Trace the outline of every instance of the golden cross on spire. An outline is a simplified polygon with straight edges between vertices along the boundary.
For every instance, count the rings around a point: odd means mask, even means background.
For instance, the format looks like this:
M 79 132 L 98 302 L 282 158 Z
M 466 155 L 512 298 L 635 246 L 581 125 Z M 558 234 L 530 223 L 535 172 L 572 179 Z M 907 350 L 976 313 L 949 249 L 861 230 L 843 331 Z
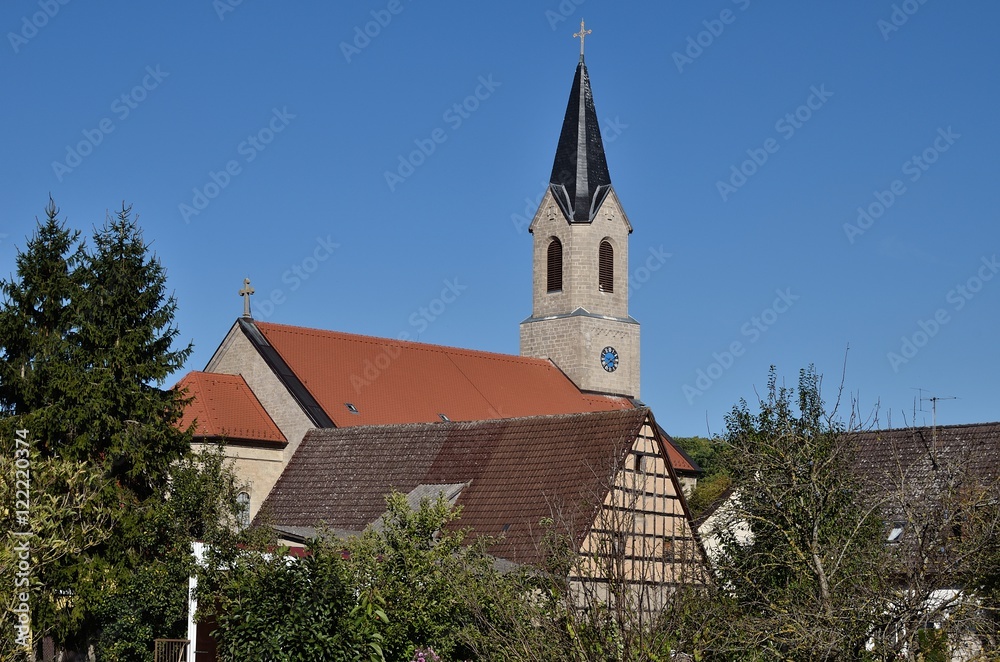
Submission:
M 581 47 L 580 54 L 582 59 L 584 52 L 584 41 L 586 36 L 592 33 L 592 30 L 585 29 L 585 25 L 583 20 L 581 20 L 580 28 L 580 32 L 574 33 L 573 38 L 579 38 L 581 43 Z

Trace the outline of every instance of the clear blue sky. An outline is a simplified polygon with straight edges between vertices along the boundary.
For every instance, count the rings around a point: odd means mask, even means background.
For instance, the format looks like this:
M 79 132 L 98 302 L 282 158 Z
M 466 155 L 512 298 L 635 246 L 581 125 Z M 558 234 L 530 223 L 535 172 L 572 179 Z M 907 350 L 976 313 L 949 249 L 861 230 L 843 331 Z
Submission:
M 867 412 L 880 401 L 882 422 L 910 422 L 916 394 L 958 397 L 938 403 L 938 423 L 997 421 L 1000 297 L 997 161 L 1000 4 L 983 0 L 834 3 L 738 1 L 629 3 L 564 1 L 280 3 L 192 0 L 178 3 L 11 0 L 0 7 L 0 67 L 4 83 L 0 273 L 7 275 L 51 192 L 71 226 L 89 231 L 123 200 L 133 204 L 179 303 L 180 336 L 196 345 L 186 370 L 202 368 L 242 308 L 237 292 L 245 275 L 253 280 L 257 319 L 382 336 L 408 335 L 429 342 L 517 354 L 519 322 L 530 314 L 531 238 L 517 218 L 532 213 L 547 180 L 579 50 L 572 34 L 587 20 L 587 60 L 613 182 L 633 226 L 631 314 L 642 323 L 642 396 L 669 432 L 680 435 L 720 432 L 731 405 L 762 390 L 770 363 L 790 381 L 810 362 L 826 375 L 827 398 L 833 398 L 848 344 L 846 388 Z M 422 143 L 435 148 L 401 182 L 385 180 Z M 464 291 L 442 310 L 435 302 L 448 281 Z M 651 273 L 636 271 L 654 253 L 669 253 Z M 930 423 L 929 402 L 916 421 Z

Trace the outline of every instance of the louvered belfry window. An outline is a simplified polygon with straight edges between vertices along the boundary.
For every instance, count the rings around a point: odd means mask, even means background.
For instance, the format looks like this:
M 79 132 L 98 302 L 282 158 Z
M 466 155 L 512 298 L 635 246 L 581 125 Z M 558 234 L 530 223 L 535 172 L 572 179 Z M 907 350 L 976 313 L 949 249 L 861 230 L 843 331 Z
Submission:
M 547 292 L 556 292 L 562 290 L 563 274 L 563 256 L 562 245 L 558 238 L 552 238 L 548 246 L 547 253 Z
M 612 293 L 614 285 L 614 257 L 613 248 L 608 241 L 602 241 L 599 250 L 599 288 L 601 292 L 605 292 Z

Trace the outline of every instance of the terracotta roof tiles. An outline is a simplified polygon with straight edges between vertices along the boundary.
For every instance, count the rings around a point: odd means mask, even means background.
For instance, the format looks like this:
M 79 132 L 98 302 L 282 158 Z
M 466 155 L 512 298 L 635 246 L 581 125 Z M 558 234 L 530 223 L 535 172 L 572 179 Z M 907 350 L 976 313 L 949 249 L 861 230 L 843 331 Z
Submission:
M 174 388 L 186 391 L 188 397 L 192 398 L 178 424 L 183 430 L 195 423 L 195 437 L 218 439 L 223 438 L 229 441 L 246 441 L 285 444 L 286 439 L 241 376 L 200 372 L 190 372 Z
M 255 322 L 257 328 L 337 427 L 442 421 L 441 414 L 454 422 L 629 409 L 635 408 L 628 398 L 582 392 L 549 360 L 261 322 Z M 673 465 L 680 471 L 695 472 L 699 470 L 669 442 L 667 450 Z M 351 404 L 358 411 L 354 414 L 346 405 Z

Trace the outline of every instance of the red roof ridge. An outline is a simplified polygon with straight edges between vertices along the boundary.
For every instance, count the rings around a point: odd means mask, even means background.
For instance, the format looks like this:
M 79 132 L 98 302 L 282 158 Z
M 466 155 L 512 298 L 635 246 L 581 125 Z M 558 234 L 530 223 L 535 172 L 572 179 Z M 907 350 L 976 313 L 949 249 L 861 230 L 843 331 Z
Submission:
M 516 362 L 532 363 L 552 367 L 556 366 L 548 359 L 523 356 L 519 355 L 457 347 L 446 345 L 409 340 L 389 338 L 367 334 L 358 334 L 339 331 L 327 330 L 268 322 L 254 322 L 265 333 L 269 327 L 284 332 L 316 337 L 333 337 L 353 340 L 378 345 L 389 343 L 412 347 L 412 348 L 449 354 L 460 354 Z
M 534 423 L 549 420 L 554 423 L 557 419 L 613 417 L 627 418 L 632 415 L 639 419 L 639 412 L 645 417 L 649 415 L 651 411 L 649 407 L 637 407 L 628 409 L 612 409 L 595 411 L 554 414 L 533 415 L 514 417 L 502 417 L 486 419 L 437 421 L 396 423 L 369 424 L 358 426 L 350 426 L 327 428 L 311 428 L 307 431 L 306 435 L 327 434 L 347 434 L 348 429 L 354 434 L 370 434 L 373 427 L 389 431 L 412 429 L 427 429 L 440 426 L 444 428 L 451 427 L 457 429 L 473 428 L 485 423 L 517 424 L 527 422 Z

